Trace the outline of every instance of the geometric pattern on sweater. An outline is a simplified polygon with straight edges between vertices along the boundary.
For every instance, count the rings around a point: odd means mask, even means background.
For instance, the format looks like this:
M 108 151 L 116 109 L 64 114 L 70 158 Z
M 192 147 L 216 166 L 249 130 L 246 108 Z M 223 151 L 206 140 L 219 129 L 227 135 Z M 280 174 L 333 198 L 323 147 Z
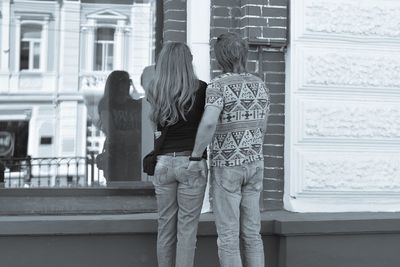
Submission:
M 258 160 L 263 160 L 263 144 L 270 104 L 270 94 L 265 84 L 260 78 L 248 73 L 225 73 L 214 78 L 209 84 L 206 91 L 206 106 L 214 106 L 220 109 L 221 111 L 214 137 L 210 145 L 211 156 L 211 166 L 236 166 L 249 163 Z

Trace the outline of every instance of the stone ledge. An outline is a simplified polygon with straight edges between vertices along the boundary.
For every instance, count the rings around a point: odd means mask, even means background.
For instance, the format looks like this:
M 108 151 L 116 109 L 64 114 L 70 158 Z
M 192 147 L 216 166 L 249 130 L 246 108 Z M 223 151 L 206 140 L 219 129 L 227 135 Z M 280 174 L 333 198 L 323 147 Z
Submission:
M 157 228 L 156 213 L 143 213 L 139 214 L 77 215 L 11 216 L 4 216 L 0 217 L 0 236 L 23 236 L 56 235 L 135 234 L 156 234 Z M 400 213 L 303 213 L 303 214 L 284 211 L 269 211 L 262 214 L 262 235 L 267 236 L 275 235 L 282 236 L 328 235 L 347 235 L 389 233 L 400 233 Z M 216 236 L 216 233 L 213 214 L 207 213 L 201 216 L 198 232 L 199 236 Z
M 129 184 L 121 185 L 114 184 L 113 186 L 105 187 L 83 188 L 39 188 L 17 189 L 0 189 L 0 215 L 11 216 L 16 215 L 20 216 L 25 215 L 57 215 L 104 214 L 126 214 L 152 212 L 156 212 L 156 203 L 154 187 L 150 182 L 130 182 Z
M 295 213 L 284 211 L 277 212 L 274 212 L 274 233 L 280 235 L 286 236 L 307 235 L 325 235 L 358 234 L 396 233 L 400 233 L 400 213 L 374 212 L 359 212 L 337 213 Z M 268 212 L 264 214 L 263 219 L 269 216 Z

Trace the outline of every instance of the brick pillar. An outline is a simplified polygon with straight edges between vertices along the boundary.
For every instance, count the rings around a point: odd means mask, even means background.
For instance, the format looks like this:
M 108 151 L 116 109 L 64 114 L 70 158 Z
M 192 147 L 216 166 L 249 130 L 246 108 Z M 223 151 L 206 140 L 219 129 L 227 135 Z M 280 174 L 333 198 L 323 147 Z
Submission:
M 251 44 L 258 44 L 276 47 L 280 47 L 286 44 L 287 36 L 287 0 L 241 0 L 242 4 L 241 9 L 242 13 L 241 24 L 241 33 Z
M 265 167 L 263 202 L 265 210 L 281 209 L 283 206 L 283 183 L 284 129 L 285 73 L 284 48 L 287 42 L 287 0 L 211 0 L 211 76 L 214 77 L 220 73 L 213 51 L 213 45 L 218 35 L 227 31 L 240 33 L 243 37 L 248 40 L 250 49 L 247 67 L 250 72 L 260 77 L 266 82 L 271 94 L 271 109 L 264 147 Z
M 164 9 L 163 42 L 173 41 L 186 42 L 186 0 L 164 0 L 163 11 Z

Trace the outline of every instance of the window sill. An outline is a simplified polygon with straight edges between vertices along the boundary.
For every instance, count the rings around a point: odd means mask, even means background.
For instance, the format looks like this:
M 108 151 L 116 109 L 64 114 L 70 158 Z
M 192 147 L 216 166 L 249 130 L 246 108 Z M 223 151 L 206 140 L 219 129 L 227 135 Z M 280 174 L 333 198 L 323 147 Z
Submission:
M 115 185 L 107 187 L 89 188 L 33 188 L 11 189 L 0 189 L 0 215 L 63 215 L 72 214 L 76 215 L 85 214 L 114 214 L 141 213 L 156 212 L 155 190 L 151 182 L 133 182 L 128 185 Z
M 11 235 L 15 236 L 30 235 L 77 235 L 132 234 L 157 234 L 157 213 L 142 213 L 140 214 L 104 214 L 98 215 L 28 216 L 0 216 L 0 236 Z M 279 211 L 270 211 L 262 213 L 262 224 L 261 233 L 265 236 L 273 235 L 284 236 L 346 235 L 363 234 L 379 234 L 400 233 L 400 213 L 371 213 L 367 212 L 349 213 L 306 213 L 300 214 L 281 210 Z M 199 236 L 217 236 L 213 213 L 206 213 L 201 215 L 198 233 Z
M 45 73 L 46 72 L 44 72 L 40 70 L 21 70 L 17 73 L 20 75 L 25 76 L 39 76 Z

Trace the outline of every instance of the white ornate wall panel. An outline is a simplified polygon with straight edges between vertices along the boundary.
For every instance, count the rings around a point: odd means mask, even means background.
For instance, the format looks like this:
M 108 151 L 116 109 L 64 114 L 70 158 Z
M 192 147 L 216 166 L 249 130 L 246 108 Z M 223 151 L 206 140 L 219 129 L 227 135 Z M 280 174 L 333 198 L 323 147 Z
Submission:
M 397 49 L 392 48 L 383 51 L 379 48 L 374 47 L 368 48 L 362 48 L 358 45 L 334 46 L 325 43 L 322 49 L 320 44 L 309 44 L 298 47 L 293 56 L 296 56 L 295 60 L 302 63 L 298 71 L 300 86 L 299 90 L 315 89 L 322 90 L 329 90 L 333 88 L 337 90 L 352 92 L 354 90 L 371 91 L 382 93 L 395 93 L 400 95 L 400 43 Z
M 336 1 L 324 0 L 291 0 L 291 33 L 287 59 L 285 147 L 285 190 L 284 201 L 286 209 L 302 212 L 370 211 L 400 211 L 400 1 L 394 0 L 371 1 L 341 0 Z
M 296 160 L 293 166 L 299 175 L 299 179 L 296 184 L 296 188 L 299 192 L 299 196 L 304 195 L 312 195 L 316 193 L 322 193 L 326 196 L 337 197 L 341 195 L 356 196 L 362 197 L 367 193 L 372 193 L 383 196 L 387 194 L 400 196 L 400 151 L 391 149 L 385 150 L 378 148 L 373 151 L 367 149 L 357 148 L 352 149 L 348 148 L 337 148 L 333 147 L 329 149 L 316 147 L 312 148 L 309 147 L 306 149 L 299 148 L 294 151 Z
M 371 41 L 400 43 L 400 8 L 397 0 L 382 0 L 378 1 L 364 0 L 338 0 L 334 1 L 330 0 L 300 0 L 292 1 L 292 8 L 298 11 L 295 18 L 297 23 L 294 26 L 296 30 L 295 38 L 312 38 L 318 35 L 322 38 L 329 38 L 335 41 L 342 40 L 346 38 L 369 42 Z
M 297 111 L 294 115 L 298 126 L 293 134 L 292 138 L 296 143 L 327 142 L 356 143 L 375 142 L 400 145 L 400 102 L 389 99 L 383 102 L 378 101 L 374 98 L 367 98 L 359 99 L 355 97 L 346 96 L 346 100 L 339 96 L 328 99 L 321 97 L 310 98 L 298 97 L 297 102 L 295 103 Z

